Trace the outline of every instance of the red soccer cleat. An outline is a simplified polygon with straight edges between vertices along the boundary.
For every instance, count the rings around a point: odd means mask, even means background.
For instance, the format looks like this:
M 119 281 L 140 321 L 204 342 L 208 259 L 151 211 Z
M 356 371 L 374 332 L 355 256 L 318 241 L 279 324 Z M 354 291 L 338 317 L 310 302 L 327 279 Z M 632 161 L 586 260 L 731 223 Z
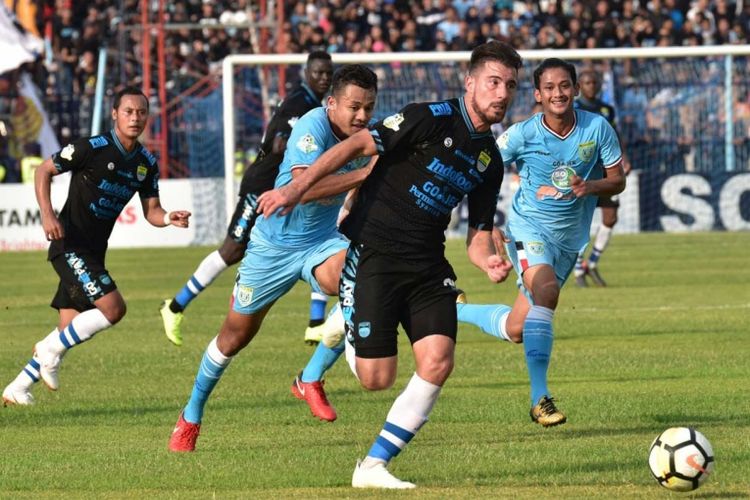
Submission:
M 195 445 L 200 432 L 200 424 L 194 424 L 186 421 L 181 413 L 170 438 L 168 446 L 168 449 L 173 452 L 191 452 L 195 450 Z
M 332 422 L 336 420 L 337 416 L 335 409 L 330 404 L 327 399 L 323 386 L 323 382 L 318 381 L 316 382 L 305 383 L 301 381 L 301 372 L 294 380 L 291 386 L 291 392 L 297 398 L 306 402 L 314 416 L 325 421 Z

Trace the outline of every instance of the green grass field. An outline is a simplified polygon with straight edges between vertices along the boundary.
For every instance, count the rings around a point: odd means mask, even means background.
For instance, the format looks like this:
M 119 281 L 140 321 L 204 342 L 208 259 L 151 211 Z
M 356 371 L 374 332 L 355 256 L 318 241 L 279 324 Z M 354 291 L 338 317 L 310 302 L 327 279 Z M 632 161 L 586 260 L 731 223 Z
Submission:
M 349 485 L 355 460 L 365 455 L 392 402 L 414 370 L 410 350 L 402 337 L 400 375 L 394 389 L 378 393 L 363 392 L 343 361 L 329 372 L 326 388 L 340 418 L 333 424 L 318 422 L 289 391 L 289 385 L 312 351 L 301 339 L 307 322 L 309 289 L 302 283 L 272 309 L 258 338 L 235 359 L 208 404 L 196 454 L 168 454 L 166 444 L 181 407 L 187 399 L 202 352 L 219 327 L 226 311 L 235 270 L 229 270 L 189 308 L 184 326 L 185 346 L 174 348 L 163 335 L 157 309 L 161 300 L 175 293 L 209 249 L 111 250 L 107 265 L 129 305 L 125 320 L 67 355 L 61 369 L 61 389 L 55 394 L 37 386 L 37 406 L 0 408 L 0 498 L 100 497 L 133 498 L 326 498 L 337 497 L 502 498 L 661 498 L 678 496 L 656 485 L 646 463 L 650 441 L 667 426 L 695 426 L 712 441 L 716 457 L 716 472 L 700 490 L 683 496 L 694 498 L 750 498 L 750 327 L 750 232 L 687 235 L 647 234 L 615 237 L 600 267 L 611 287 L 579 289 L 570 284 L 564 289 L 555 322 L 556 340 L 550 375 L 551 387 L 570 422 L 548 430 L 532 424 L 528 416 L 528 384 L 521 347 L 497 341 L 469 325 L 460 325 L 456 367 L 427 425 L 390 467 L 397 476 L 417 483 L 418 489 L 408 493 L 353 490 Z M 0 253 L 0 388 L 12 380 L 27 361 L 34 343 L 54 327 L 57 314 L 48 306 L 57 280 L 43 253 Z M 513 283 L 493 285 L 467 262 L 462 242 L 449 241 L 448 254 L 472 303 L 510 302 L 516 294 Z

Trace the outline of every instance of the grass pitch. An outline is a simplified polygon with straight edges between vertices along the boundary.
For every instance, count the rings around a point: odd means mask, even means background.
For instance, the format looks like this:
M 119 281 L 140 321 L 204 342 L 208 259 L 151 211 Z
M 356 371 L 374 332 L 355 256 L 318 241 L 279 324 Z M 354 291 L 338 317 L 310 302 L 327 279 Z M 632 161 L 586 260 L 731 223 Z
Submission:
M 650 443 L 665 427 L 694 425 L 713 443 L 717 470 L 704 486 L 687 496 L 701 498 L 749 498 L 750 486 L 750 362 L 750 232 L 680 235 L 648 234 L 615 237 L 600 266 L 609 288 L 578 289 L 570 283 L 564 288 L 555 321 L 556 338 L 550 374 L 550 387 L 570 422 L 558 428 L 544 429 L 530 422 L 527 377 L 521 347 L 494 340 L 470 325 L 460 325 L 456 367 L 428 423 L 390 468 L 399 477 L 417 483 L 418 489 L 407 493 L 354 490 L 349 486 L 355 459 L 365 455 L 391 404 L 414 369 L 408 344 L 401 339 L 400 375 L 394 389 L 378 393 L 363 392 L 343 361 L 328 373 L 326 389 L 340 416 L 334 424 L 318 422 L 289 391 L 289 384 L 313 351 L 302 340 L 307 320 L 309 290 L 302 283 L 272 309 L 259 336 L 233 362 L 209 401 L 196 454 L 169 454 L 165 446 L 179 412 L 188 397 L 202 351 L 221 325 L 227 306 L 235 269 L 226 271 L 187 311 L 182 349 L 172 346 L 163 335 L 157 309 L 161 300 L 175 294 L 209 248 L 110 250 L 107 265 L 128 303 L 129 312 L 121 323 L 67 354 L 62 366 L 60 391 L 53 393 L 36 386 L 37 406 L 0 408 L 0 497 L 173 498 L 327 498 L 338 497 L 499 498 L 660 498 L 677 496 L 658 486 L 648 471 L 647 454 Z M 34 343 L 54 328 L 57 314 L 48 306 L 57 282 L 43 253 L 0 253 L 0 387 L 9 383 L 28 360 Z M 448 253 L 471 303 L 511 302 L 516 292 L 512 283 L 493 285 L 468 263 L 461 241 L 449 241 Z

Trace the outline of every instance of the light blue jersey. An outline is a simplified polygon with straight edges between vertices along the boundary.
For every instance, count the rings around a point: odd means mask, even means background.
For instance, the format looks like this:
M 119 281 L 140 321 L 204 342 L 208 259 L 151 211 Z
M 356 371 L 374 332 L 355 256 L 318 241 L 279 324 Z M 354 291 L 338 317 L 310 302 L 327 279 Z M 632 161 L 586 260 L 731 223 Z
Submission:
M 508 219 L 509 229 L 515 224 L 530 227 L 545 236 L 546 240 L 567 252 L 577 252 L 588 242 L 592 217 L 597 201 L 597 196 L 575 197 L 570 187 L 570 178 L 574 174 L 586 180 L 602 179 L 605 169 L 619 165 L 622 155 L 616 132 L 602 116 L 581 110 L 575 110 L 575 124 L 569 133 L 563 137 L 552 131 L 542 120 L 543 114 L 539 113 L 524 121 L 514 124 L 497 140 L 504 163 L 509 166 L 514 161 L 520 174 L 520 186 L 513 199 Z
M 339 211 L 345 199 L 346 192 L 332 197 L 298 205 L 286 216 L 273 215 L 260 217 L 256 222 L 251 234 L 251 240 L 262 245 L 295 249 L 304 249 L 334 237 L 341 237 L 337 230 L 336 224 Z M 303 115 L 293 128 L 287 144 L 284 158 L 279 168 L 274 187 L 278 188 L 287 184 L 292 180 L 292 169 L 297 168 L 305 168 L 313 164 L 317 158 L 340 141 L 333 133 L 325 108 L 316 108 Z M 342 174 L 366 166 L 370 157 L 363 157 L 350 161 L 335 173 Z

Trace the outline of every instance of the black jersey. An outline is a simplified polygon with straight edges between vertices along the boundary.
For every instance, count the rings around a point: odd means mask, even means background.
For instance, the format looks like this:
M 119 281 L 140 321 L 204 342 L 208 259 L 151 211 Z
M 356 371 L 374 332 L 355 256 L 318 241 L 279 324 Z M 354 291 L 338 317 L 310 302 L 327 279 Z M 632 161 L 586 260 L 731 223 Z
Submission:
M 284 151 L 273 153 L 273 144 L 276 137 L 289 138 L 292 128 L 298 119 L 309 111 L 321 106 L 321 102 L 306 83 L 301 83 L 278 105 L 269 123 L 264 135 L 261 147 L 256 160 L 245 171 L 241 182 L 240 191 L 242 197 L 249 193 L 261 193 L 273 188 L 274 182 L 278 174 L 278 170 L 284 156 Z
M 590 100 L 580 97 L 574 101 L 574 108 L 580 109 L 598 114 L 604 117 L 616 131 L 615 116 L 615 111 L 614 107 L 598 99 Z
M 114 133 L 114 130 L 104 134 L 75 141 L 66 146 L 52 157 L 55 166 L 59 172 L 72 172 L 67 199 L 59 216 L 65 232 L 65 238 L 51 242 L 48 256 L 50 260 L 61 253 L 68 251 L 86 251 L 103 258 L 108 244 L 108 240 L 118 216 L 137 191 L 142 199 L 159 196 L 158 187 L 159 172 L 156 158 L 138 142 L 130 153 L 126 151 Z
M 370 130 L 378 149 L 379 158 L 371 173 L 362 185 L 352 210 L 341 226 L 341 231 L 353 241 L 391 255 L 443 255 L 445 234 L 453 208 L 468 194 L 469 225 L 474 228 L 488 230 L 492 228 L 503 172 L 502 159 L 491 132 L 477 133 L 467 113 L 463 98 L 433 103 L 409 104 L 398 113 L 372 125 Z

